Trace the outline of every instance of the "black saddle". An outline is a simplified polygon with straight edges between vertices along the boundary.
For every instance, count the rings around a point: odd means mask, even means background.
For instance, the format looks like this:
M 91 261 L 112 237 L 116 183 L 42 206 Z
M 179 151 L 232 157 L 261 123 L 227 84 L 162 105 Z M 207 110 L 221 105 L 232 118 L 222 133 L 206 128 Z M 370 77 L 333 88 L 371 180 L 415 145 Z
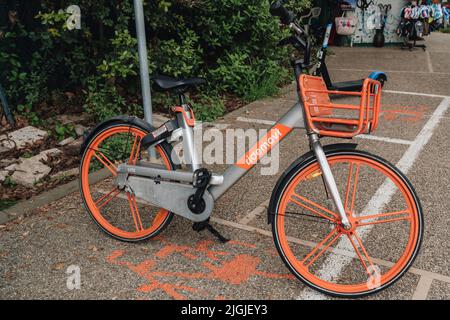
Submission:
M 154 88 L 159 91 L 173 91 L 178 94 L 183 94 L 191 88 L 205 84 L 207 81 L 203 78 L 197 78 L 199 77 L 184 79 L 178 79 L 163 75 L 157 75 L 152 78 L 154 84 Z

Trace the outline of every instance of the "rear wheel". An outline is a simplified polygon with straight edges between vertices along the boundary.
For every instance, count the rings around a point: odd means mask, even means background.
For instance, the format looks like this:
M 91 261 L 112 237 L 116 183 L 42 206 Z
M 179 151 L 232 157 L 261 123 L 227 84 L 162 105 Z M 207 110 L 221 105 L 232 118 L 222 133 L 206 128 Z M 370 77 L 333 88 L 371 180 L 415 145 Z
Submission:
M 341 224 L 338 214 L 328 196 L 322 178 L 322 171 L 313 155 L 286 173 L 273 196 L 271 209 L 273 237 L 280 256 L 292 273 L 309 286 L 326 294 L 344 297 L 359 297 L 377 292 L 391 285 L 401 277 L 411 265 L 417 254 L 421 243 L 423 226 L 422 211 L 418 197 L 407 178 L 395 167 L 379 157 L 360 151 L 329 151 L 327 156 L 343 200 L 345 209 L 352 226 L 351 230 L 346 230 Z
M 155 149 L 157 155 L 156 159 L 150 157 L 147 150 L 142 150 L 140 146 L 141 140 L 148 132 L 142 128 L 126 123 L 115 123 L 103 129 L 90 140 L 83 155 L 80 170 L 80 190 L 86 208 L 93 219 L 102 230 L 111 236 L 123 241 L 139 241 L 154 237 L 167 227 L 173 217 L 173 213 L 161 208 L 157 208 L 126 191 L 118 189 L 114 182 L 117 175 L 117 165 L 122 163 L 137 164 L 153 163 L 157 162 L 169 170 L 174 170 L 175 167 L 170 158 L 170 145 L 164 144 L 158 145 Z

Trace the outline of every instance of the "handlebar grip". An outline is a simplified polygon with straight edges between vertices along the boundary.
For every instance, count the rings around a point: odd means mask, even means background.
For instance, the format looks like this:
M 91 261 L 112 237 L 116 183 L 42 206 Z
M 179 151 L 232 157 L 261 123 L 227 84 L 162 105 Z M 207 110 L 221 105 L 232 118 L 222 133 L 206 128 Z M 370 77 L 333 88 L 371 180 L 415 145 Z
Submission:
M 281 22 L 285 25 L 289 25 L 290 23 L 294 22 L 295 18 L 295 14 L 292 12 L 288 10 L 283 6 L 284 2 L 283 0 L 278 0 L 274 2 L 273 2 L 270 7 L 270 13 L 274 16 L 280 17 Z

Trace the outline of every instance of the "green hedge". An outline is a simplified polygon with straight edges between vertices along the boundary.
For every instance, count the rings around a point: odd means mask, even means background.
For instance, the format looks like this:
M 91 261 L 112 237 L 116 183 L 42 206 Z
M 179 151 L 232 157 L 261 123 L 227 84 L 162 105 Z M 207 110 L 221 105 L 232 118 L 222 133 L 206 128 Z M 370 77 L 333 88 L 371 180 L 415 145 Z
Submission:
M 0 0 L 0 80 L 6 89 L 12 104 L 33 123 L 41 122 L 41 109 L 56 102 L 63 103 L 67 92 L 73 92 L 80 96 L 85 111 L 99 120 L 121 113 L 133 113 L 141 116 L 137 47 L 134 31 L 133 1 L 89 0 L 30 1 L 24 0 Z M 208 79 L 208 86 L 193 96 L 194 106 L 203 119 L 211 120 L 224 112 L 224 97 L 231 96 L 246 101 L 251 101 L 276 92 L 276 87 L 285 81 L 289 75 L 287 69 L 283 67 L 288 59 L 286 49 L 277 48 L 276 43 L 284 35 L 276 20 L 268 12 L 269 0 L 183 0 L 173 1 L 158 0 L 144 2 L 151 73 L 161 73 L 174 76 L 202 76 Z M 67 30 L 66 23 L 68 16 L 63 10 L 74 3 L 81 7 L 82 30 Z M 168 95 L 154 94 L 156 107 L 168 104 Z M 297 9 L 307 1 L 290 1 Z

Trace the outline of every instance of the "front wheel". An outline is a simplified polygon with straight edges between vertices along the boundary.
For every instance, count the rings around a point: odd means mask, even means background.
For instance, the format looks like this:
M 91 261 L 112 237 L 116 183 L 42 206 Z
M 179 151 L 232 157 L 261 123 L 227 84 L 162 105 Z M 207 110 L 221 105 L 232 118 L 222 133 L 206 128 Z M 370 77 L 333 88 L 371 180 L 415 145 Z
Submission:
M 342 297 L 360 297 L 380 291 L 396 282 L 410 267 L 418 253 L 422 239 L 423 227 L 422 209 L 418 198 L 410 182 L 396 167 L 381 158 L 362 151 L 336 151 L 327 151 L 327 157 L 340 192 L 347 215 L 352 225 L 351 229 L 347 230 L 341 225 L 338 213 L 329 197 L 322 178 L 322 172 L 316 158 L 312 155 L 286 172 L 273 194 L 270 209 L 272 228 L 275 244 L 282 259 L 293 274 L 307 285 L 326 294 Z

